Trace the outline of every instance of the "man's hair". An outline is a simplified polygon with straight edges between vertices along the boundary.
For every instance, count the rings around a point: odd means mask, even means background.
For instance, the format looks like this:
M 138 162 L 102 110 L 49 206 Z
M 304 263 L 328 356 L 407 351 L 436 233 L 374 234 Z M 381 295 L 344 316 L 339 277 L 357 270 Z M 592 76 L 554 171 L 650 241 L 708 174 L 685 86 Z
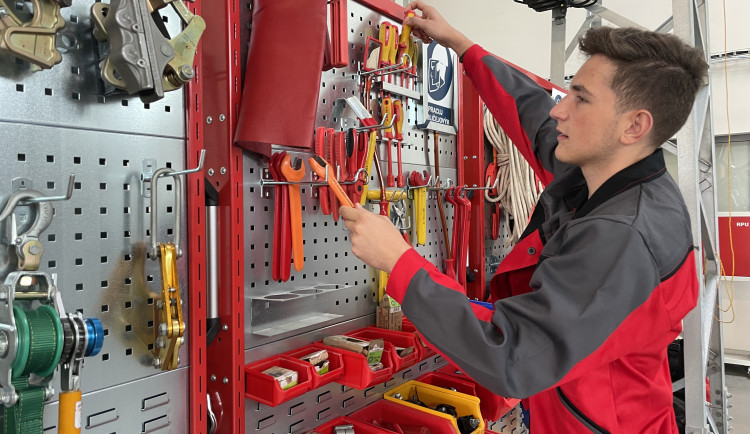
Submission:
M 708 66 L 700 49 L 688 46 L 676 36 L 631 28 L 621 28 L 602 27 L 589 30 L 579 41 L 579 49 L 590 56 L 601 54 L 614 63 L 616 68 L 610 86 L 616 94 L 617 104 L 616 109 L 620 112 L 637 109 L 647 109 L 654 118 L 651 141 L 654 146 L 660 146 L 674 135 L 684 124 L 691 110 L 697 91 L 702 85 L 707 74 Z

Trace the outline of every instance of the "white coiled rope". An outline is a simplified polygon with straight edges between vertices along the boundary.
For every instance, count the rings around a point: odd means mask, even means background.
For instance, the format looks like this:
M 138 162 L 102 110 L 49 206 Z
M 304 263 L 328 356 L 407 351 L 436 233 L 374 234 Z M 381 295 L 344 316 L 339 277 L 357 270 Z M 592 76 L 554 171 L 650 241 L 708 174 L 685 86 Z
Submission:
M 517 242 L 527 225 L 532 211 L 542 190 L 542 184 L 538 183 L 532 170 L 529 165 L 488 110 L 485 109 L 484 118 L 484 130 L 487 138 L 497 152 L 497 185 L 498 195 L 493 197 L 489 194 L 489 190 L 485 190 L 485 199 L 493 203 L 499 202 L 506 213 L 505 226 L 510 238 L 507 244 Z M 487 188 L 495 184 L 495 179 L 487 180 Z M 510 217 L 515 221 L 512 230 L 509 224 Z

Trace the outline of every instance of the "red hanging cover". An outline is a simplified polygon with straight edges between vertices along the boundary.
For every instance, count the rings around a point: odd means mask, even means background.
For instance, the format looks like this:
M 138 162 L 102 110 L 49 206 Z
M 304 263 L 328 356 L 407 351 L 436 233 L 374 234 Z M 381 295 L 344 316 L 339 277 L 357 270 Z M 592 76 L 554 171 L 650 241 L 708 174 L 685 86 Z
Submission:
M 327 0 L 254 0 L 252 27 L 240 109 L 235 138 L 236 144 L 246 149 L 270 157 L 272 144 L 311 149 L 315 119 L 317 111 L 327 27 Z

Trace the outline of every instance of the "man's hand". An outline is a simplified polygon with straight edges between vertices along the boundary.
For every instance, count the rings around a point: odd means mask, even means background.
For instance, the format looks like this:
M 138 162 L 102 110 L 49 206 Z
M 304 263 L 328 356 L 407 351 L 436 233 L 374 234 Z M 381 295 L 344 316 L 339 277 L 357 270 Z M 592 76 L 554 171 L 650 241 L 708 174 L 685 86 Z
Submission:
M 404 21 L 404 24 L 412 26 L 412 34 L 421 39 L 425 43 L 430 44 L 433 40 L 445 47 L 450 48 L 460 56 L 474 44 L 468 38 L 449 24 L 437 11 L 434 7 L 428 5 L 421 1 L 415 1 L 406 6 L 406 10 L 418 10 L 422 12 L 422 16 L 407 17 Z
M 350 239 L 352 243 L 352 253 L 368 265 L 390 273 L 398 260 L 404 252 L 411 248 L 404 240 L 398 230 L 387 217 L 375 214 L 364 209 L 358 202 L 354 208 L 346 206 L 341 207 L 339 211 L 344 220 L 344 225 L 350 232 Z

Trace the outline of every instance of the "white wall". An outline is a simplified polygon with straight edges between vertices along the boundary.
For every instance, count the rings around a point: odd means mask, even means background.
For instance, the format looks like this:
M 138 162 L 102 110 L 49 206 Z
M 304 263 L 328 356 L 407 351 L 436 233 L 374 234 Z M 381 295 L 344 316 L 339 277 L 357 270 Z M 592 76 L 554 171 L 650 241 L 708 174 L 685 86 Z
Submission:
M 470 38 L 490 51 L 543 77 L 548 77 L 550 67 L 551 12 L 538 13 L 527 7 L 512 0 L 475 0 L 470 2 L 451 0 L 427 0 L 428 4 L 436 6 L 450 22 Z M 750 59 L 731 61 L 728 70 L 730 99 L 730 117 L 733 133 L 750 132 L 750 78 Z M 672 15 L 672 2 L 667 0 L 601 0 L 604 6 L 630 20 L 650 29 L 655 29 Z M 725 0 L 727 9 L 727 51 L 750 48 L 750 33 L 747 22 L 750 15 L 750 0 Z M 712 73 L 714 104 L 714 126 L 716 134 L 727 134 L 723 65 L 713 62 Z M 724 52 L 724 26 L 721 0 L 707 0 L 709 5 L 709 39 L 711 43 L 711 53 Z M 570 9 L 567 15 L 567 45 L 585 20 L 586 10 Z M 583 60 L 576 51 L 566 65 L 566 75 L 574 73 Z

